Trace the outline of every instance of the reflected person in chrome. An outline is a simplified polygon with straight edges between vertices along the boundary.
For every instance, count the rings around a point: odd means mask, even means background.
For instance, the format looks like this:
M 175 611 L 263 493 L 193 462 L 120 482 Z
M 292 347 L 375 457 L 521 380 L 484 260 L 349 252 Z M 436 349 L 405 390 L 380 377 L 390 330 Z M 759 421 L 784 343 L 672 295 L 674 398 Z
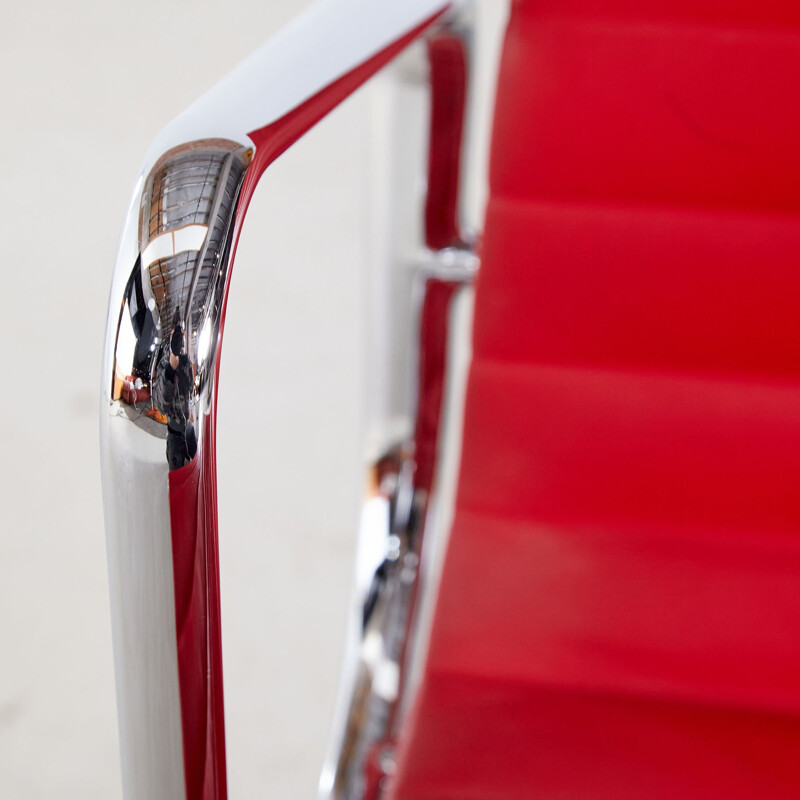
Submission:
M 157 406 L 166 415 L 168 432 L 167 438 L 166 453 L 170 471 L 180 469 L 193 459 L 197 450 L 197 440 L 191 413 L 191 400 L 194 382 L 192 366 L 188 356 L 184 351 L 184 335 L 180 322 L 177 318 L 170 340 L 164 344 L 158 366 L 155 398 Z

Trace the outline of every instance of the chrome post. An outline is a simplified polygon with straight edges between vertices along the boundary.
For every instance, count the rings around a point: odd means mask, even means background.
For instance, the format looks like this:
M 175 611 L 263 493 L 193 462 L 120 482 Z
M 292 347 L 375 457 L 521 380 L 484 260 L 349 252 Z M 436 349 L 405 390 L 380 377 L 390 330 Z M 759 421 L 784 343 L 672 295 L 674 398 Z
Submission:
M 319 789 L 320 800 L 379 800 L 395 769 L 394 745 L 414 697 L 413 671 L 424 647 L 418 636 L 420 592 L 430 585 L 421 579 L 426 566 L 422 561 L 434 538 L 442 534 L 429 512 L 437 489 L 435 479 L 443 410 L 442 400 L 451 381 L 448 338 L 454 300 L 462 289 L 470 286 L 478 266 L 473 233 L 463 231 L 463 189 L 459 173 L 463 159 L 472 48 L 472 15 L 469 3 L 449 15 L 444 22 L 426 35 L 426 47 L 408 51 L 398 71 L 401 81 L 424 82 L 431 88 L 431 125 L 426 190 L 416 211 L 425 220 L 412 264 L 399 259 L 399 268 L 410 269 L 411 322 L 406 333 L 412 339 L 411 358 L 406 373 L 413 400 L 410 433 L 392 444 L 369 466 L 359 539 L 358 569 L 337 717 Z M 434 85 L 431 59 L 441 55 L 433 50 L 442 44 L 449 50 L 444 55 L 455 60 L 453 75 L 463 68 L 463 86 L 457 78 Z M 452 89 L 458 97 L 447 96 Z
M 162 130 L 146 154 L 125 219 L 112 278 L 101 378 L 100 433 L 104 504 L 124 794 L 127 800 L 219 800 L 227 796 L 222 698 L 221 629 L 216 517 L 215 406 L 222 328 L 236 240 L 251 196 L 263 170 L 310 127 L 454 4 L 441 0 L 320 0 Z M 416 502 L 406 489 L 399 505 L 405 517 L 395 527 L 407 527 Z M 408 467 L 399 471 L 407 485 Z

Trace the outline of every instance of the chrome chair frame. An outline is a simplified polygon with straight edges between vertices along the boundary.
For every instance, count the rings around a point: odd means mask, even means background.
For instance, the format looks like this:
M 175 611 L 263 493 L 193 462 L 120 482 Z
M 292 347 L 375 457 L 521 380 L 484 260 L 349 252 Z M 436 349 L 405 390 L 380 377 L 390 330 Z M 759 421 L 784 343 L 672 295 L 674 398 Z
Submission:
M 112 280 L 101 386 L 101 454 L 124 794 L 127 800 L 226 798 L 216 506 L 215 409 L 227 293 L 237 243 L 249 201 L 263 172 L 287 147 L 415 38 L 427 35 L 431 54 L 437 40 L 455 42 L 456 71 L 467 73 L 470 47 L 469 9 L 465 4 L 428 0 L 321 0 L 160 131 L 143 161 L 125 219 Z M 442 116 L 453 129 L 444 132 L 429 172 L 427 240 L 416 271 L 414 308 L 420 330 L 424 314 L 434 314 L 428 333 L 417 340 L 416 432 L 391 446 L 370 470 L 369 507 L 381 506 L 380 524 L 362 525 L 362 535 L 384 552 L 369 584 L 358 588 L 354 602 L 360 622 L 350 641 L 340 708 L 320 786 L 322 797 L 375 798 L 393 769 L 392 748 L 414 689 L 408 675 L 420 653 L 413 632 L 419 605 L 420 561 L 433 488 L 448 322 L 455 288 L 469 284 L 478 263 L 457 218 L 458 169 L 464 97 L 459 111 Z M 425 309 L 437 291 L 439 312 Z M 451 168 L 437 169 L 434 160 L 449 160 Z

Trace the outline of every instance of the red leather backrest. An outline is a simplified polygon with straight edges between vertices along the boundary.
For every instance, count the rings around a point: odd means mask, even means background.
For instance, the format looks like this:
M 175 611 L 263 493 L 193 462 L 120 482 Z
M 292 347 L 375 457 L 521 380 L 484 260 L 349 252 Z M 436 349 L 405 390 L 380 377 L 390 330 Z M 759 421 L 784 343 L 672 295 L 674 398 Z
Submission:
M 491 189 L 479 280 L 457 509 L 421 692 L 402 745 L 392 798 L 577 798 L 581 800 L 800 797 L 800 490 L 800 4 L 790 0 L 759 2 L 713 0 L 517 0 L 513 7 L 500 73 L 491 160 Z

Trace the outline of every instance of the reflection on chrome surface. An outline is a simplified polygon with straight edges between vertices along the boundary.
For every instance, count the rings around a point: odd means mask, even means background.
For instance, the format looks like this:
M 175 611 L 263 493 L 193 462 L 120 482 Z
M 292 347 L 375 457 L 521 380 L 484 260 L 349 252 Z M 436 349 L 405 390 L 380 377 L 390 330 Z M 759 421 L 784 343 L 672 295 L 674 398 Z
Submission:
M 463 192 L 458 173 L 462 157 L 462 131 L 468 93 L 472 26 L 467 8 L 427 35 L 427 48 L 418 54 L 427 64 L 403 64 L 412 81 L 421 73 L 430 76 L 431 123 L 425 205 L 425 238 L 412 280 L 412 383 L 414 391 L 412 434 L 389 448 L 369 469 L 359 537 L 353 622 L 357 627 L 345 656 L 344 686 L 346 702 L 320 782 L 320 800 L 380 800 L 396 768 L 395 750 L 401 728 L 413 700 L 415 663 L 424 655 L 419 633 L 421 592 L 431 591 L 431 580 L 423 581 L 424 560 L 433 543 L 428 540 L 443 535 L 432 512 L 437 488 L 436 473 L 440 456 L 445 396 L 452 378 L 449 360 L 451 318 L 459 292 L 472 284 L 479 262 L 461 219 Z M 444 72 L 444 80 L 436 80 L 434 68 Z
M 356 644 L 346 655 L 344 699 L 321 782 L 321 794 L 339 798 L 377 798 L 393 768 L 393 748 L 409 699 L 408 668 L 417 655 L 411 645 L 419 594 L 423 537 L 434 490 L 450 311 L 457 288 L 470 282 L 477 264 L 459 228 L 459 169 L 470 28 L 461 11 L 437 18 L 449 4 L 443 0 L 332 0 L 319 6 L 223 81 L 164 129 L 148 153 L 126 216 L 112 280 L 101 381 L 101 457 L 123 782 L 126 800 L 226 798 L 216 519 L 215 404 L 221 335 L 233 250 L 249 196 L 266 164 L 303 132 L 293 112 L 346 76 L 358 73 L 374 57 L 437 21 L 424 53 L 434 54 L 446 80 L 434 79 L 432 125 L 425 240 L 414 283 L 414 379 L 416 406 L 414 433 L 393 444 L 370 470 L 358 556 L 366 567 L 358 587 Z M 293 74 L 297 80 L 263 99 L 264 75 Z M 331 40 L 331 23 L 341 34 L 318 63 L 308 56 Z M 301 118 L 310 125 L 344 98 L 324 99 L 317 117 Z M 282 121 L 286 125 L 272 141 L 266 134 Z
M 439 456 L 437 442 L 441 432 L 444 385 L 450 381 L 450 365 L 443 360 L 421 372 L 415 435 L 386 452 L 368 471 L 366 495 L 361 516 L 355 604 L 358 629 L 345 671 L 349 676 L 347 712 L 332 755 L 322 774 L 320 798 L 378 800 L 395 768 L 395 746 L 415 688 L 409 679 L 413 661 L 420 656 L 415 628 L 418 623 L 420 592 L 427 589 L 421 581 L 425 555 L 432 543 L 428 539 L 442 534 L 430 512 L 436 489 L 435 472 Z M 419 268 L 421 321 L 427 317 L 424 310 L 440 306 L 428 337 L 420 339 L 418 357 L 420 364 L 437 349 L 443 354 L 450 346 L 451 317 L 459 292 L 472 284 L 478 260 L 465 250 L 454 265 L 453 253 L 430 254 L 430 260 Z M 433 410 L 436 416 L 426 430 L 425 415 Z
M 114 338 L 111 400 L 114 407 L 147 433 L 166 440 L 165 457 L 171 470 L 178 469 L 193 459 L 198 448 L 198 420 L 206 413 L 215 365 L 216 341 L 229 259 L 234 212 L 243 177 L 252 157 L 252 150 L 225 140 L 202 140 L 174 148 L 157 161 L 144 182 L 136 205 L 139 256 L 134 263 L 120 300 L 120 314 Z
M 213 488 L 213 421 L 219 338 L 240 188 L 254 153 L 251 148 L 224 139 L 206 138 L 169 148 L 138 182 L 127 216 L 112 287 L 102 382 L 101 447 L 123 780 L 127 798 L 196 796 L 195 784 L 223 788 L 224 750 L 221 742 L 212 749 L 210 774 L 200 758 L 213 741 L 214 725 L 196 734 L 186 733 L 192 716 L 221 717 L 221 667 L 214 653 L 219 651 L 219 604 L 214 588 L 216 573 L 215 506 Z M 208 676 L 199 681 L 191 679 L 197 671 Z

